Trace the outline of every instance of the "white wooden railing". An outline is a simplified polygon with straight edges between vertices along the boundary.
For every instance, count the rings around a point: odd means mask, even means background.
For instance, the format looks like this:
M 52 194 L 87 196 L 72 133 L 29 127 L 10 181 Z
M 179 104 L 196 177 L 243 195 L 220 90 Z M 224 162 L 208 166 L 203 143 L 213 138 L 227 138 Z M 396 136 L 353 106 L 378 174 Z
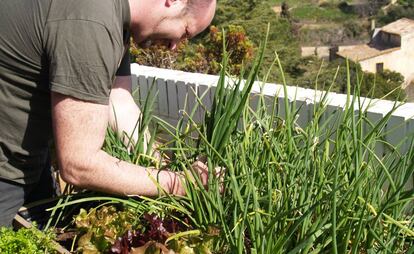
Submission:
M 155 104 L 155 114 L 171 122 L 178 119 L 179 114 L 179 110 L 183 109 L 186 96 L 188 101 L 187 110 L 192 109 L 196 101 L 194 92 L 200 97 L 208 90 L 202 101 L 208 107 L 211 105 L 215 87 L 218 80 L 218 76 L 163 69 L 133 64 L 131 64 L 134 88 L 139 87 L 135 98 L 141 103 L 145 99 L 151 85 L 155 82 L 158 90 L 158 97 Z M 406 103 L 395 110 L 389 120 L 386 127 L 383 131 L 387 141 L 394 145 L 398 144 L 402 140 L 406 137 L 414 134 L 414 103 Z M 312 117 L 314 104 L 319 102 L 323 93 L 316 90 L 287 86 L 287 95 L 290 101 L 296 101 L 296 107 L 300 109 L 298 122 L 303 127 Z M 380 120 L 393 109 L 395 102 L 384 100 L 370 100 L 365 98 L 361 98 L 366 106 L 368 113 L 368 118 L 373 122 Z M 284 99 L 283 86 L 269 83 L 263 84 L 257 82 L 252 89 L 252 100 L 255 100 L 263 87 L 262 92 L 266 97 L 271 98 L 270 103 L 276 95 L 279 99 Z M 327 112 L 343 111 L 342 110 L 346 103 L 347 96 L 345 94 L 331 93 L 327 94 Z M 201 107 L 196 114 L 196 119 L 200 120 L 203 113 Z M 279 114 L 283 117 L 284 114 L 283 103 L 280 103 Z

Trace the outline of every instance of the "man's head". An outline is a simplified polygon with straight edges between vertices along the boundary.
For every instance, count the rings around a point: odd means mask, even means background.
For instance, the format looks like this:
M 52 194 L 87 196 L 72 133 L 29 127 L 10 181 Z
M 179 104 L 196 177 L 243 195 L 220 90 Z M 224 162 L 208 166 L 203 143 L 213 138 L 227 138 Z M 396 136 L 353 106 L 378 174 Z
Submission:
M 175 48 L 177 43 L 186 38 L 190 38 L 202 31 L 211 23 L 215 12 L 216 0 L 129 0 L 131 11 L 131 31 L 134 39 L 138 44 L 143 45 L 150 41 L 155 42 L 160 42 L 166 45 L 171 49 Z

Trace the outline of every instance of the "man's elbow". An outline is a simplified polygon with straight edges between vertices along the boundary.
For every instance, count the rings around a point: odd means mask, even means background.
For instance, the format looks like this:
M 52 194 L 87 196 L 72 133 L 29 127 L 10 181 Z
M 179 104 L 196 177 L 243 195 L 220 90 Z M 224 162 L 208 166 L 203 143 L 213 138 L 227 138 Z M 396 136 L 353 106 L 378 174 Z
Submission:
M 85 187 L 85 180 L 84 182 L 85 177 L 82 177 L 83 170 L 75 163 L 67 160 L 62 160 L 64 161 L 59 162 L 59 173 L 63 181 L 64 181 L 69 184 L 73 185 L 77 187 Z

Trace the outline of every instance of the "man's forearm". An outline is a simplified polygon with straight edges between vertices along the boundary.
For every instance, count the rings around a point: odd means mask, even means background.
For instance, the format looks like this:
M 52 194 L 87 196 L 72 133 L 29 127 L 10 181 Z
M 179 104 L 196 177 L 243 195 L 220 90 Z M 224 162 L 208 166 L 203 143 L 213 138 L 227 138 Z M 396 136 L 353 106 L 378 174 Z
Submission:
M 134 195 L 155 196 L 159 194 L 159 186 L 168 193 L 180 195 L 185 194 L 179 175 L 167 170 L 159 170 L 147 168 L 122 161 L 112 157 L 103 151 L 99 151 L 94 155 L 90 155 L 86 157 L 76 165 L 65 168 L 63 178 L 72 184 L 80 187 L 120 195 Z
M 153 181 L 158 181 L 161 188 L 170 193 L 183 194 L 183 190 L 177 174 L 171 172 L 151 170 L 121 161 L 109 155 L 101 150 L 105 136 L 108 119 L 108 106 L 78 100 L 56 93 L 52 93 L 52 102 L 53 108 L 52 113 L 57 155 L 60 170 L 62 174 L 62 178 L 69 183 L 77 186 L 116 194 L 127 195 L 144 195 L 153 196 L 158 194 L 157 184 Z

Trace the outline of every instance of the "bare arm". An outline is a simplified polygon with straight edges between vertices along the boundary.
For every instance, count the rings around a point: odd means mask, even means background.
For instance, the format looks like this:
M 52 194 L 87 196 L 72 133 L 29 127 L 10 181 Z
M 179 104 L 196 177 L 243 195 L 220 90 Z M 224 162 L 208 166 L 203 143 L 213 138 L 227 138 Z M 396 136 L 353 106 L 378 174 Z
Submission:
M 139 116 L 141 112 L 134 100 L 131 93 L 131 76 L 119 76 L 115 78 L 115 83 L 111 91 L 110 97 L 109 112 L 109 125 L 113 130 L 118 132 L 121 136 L 125 133 L 132 138 L 135 143 L 138 139 L 138 130 L 136 124 L 139 119 Z M 146 138 L 148 139 L 150 134 L 146 130 Z M 126 144 L 130 140 L 124 140 Z
M 101 150 L 108 122 L 109 114 L 108 106 L 90 103 L 52 92 L 52 118 L 58 159 L 62 177 L 67 182 L 76 186 L 115 194 L 126 195 L 137 195 L 154 196 L 158 194 L 157 187 L 150 178 L 157 179 L 161 187 L 169 193 L 178 194 L 185 194 L 178 175 L 172 172 L 149 169 L 118 160 Z

